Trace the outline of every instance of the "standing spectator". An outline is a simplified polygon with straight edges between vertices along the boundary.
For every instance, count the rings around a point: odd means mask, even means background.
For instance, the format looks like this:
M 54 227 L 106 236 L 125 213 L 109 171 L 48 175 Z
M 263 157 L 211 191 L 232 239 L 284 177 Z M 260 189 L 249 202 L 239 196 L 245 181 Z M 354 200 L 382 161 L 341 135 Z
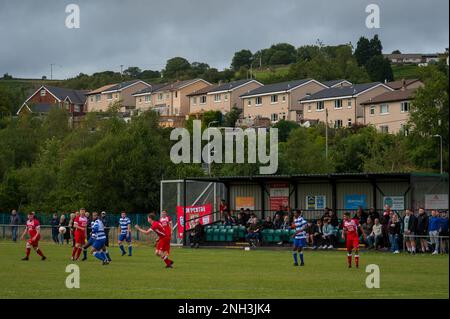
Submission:
M 398 217 L 395 213 L 394 215 L 393 213 L 392 218 L 389 222 L 389 238 L 391 246 L 391 250 L 394 254 L 398 254 L 399 252 L 399 244 L 398 242 L 401 229 L 401 225 L 399 221 Z
M 322 249 L 324 248 L 323 243 L 323 237 L 322 222 L 319 218 L 316 223 L 316 232 L 315 232 L 313 237 L 315 246 L 320 246 L 317 248 Z
M 222 223 L 226 226 L 231 226 L 235 225 L 235 220 L 231 214 L 230 212 L 226 212 L 225 214 L 224 223 Z
M 366 214 L 360 205 L 354 217 L 354 219 L 357 219 L 360 225 L 361 225 L 365 224 L 367 219 Z
M 196 223 L 193 229 L 190 233 L 189 235 L 190 239 L 190 244 L 192 248 L 199 248 L 199 246 L 202 240 L 203 236 L 203 226 L 200 222 L 199 220 L 198 220 L 194 222 Z
M 75 230 L 74 221 L 77 216 L 77 214 L 78 212 L 75 213 L 71 213 L 70 215 L 70 219 L 68 223 L 68 227 L 70 230 L 69 235 L 70 233 L 69 238 L 72 238 L 72 247 L 75 247 L 75 241 L 74 232 Z
M 248 224 L 252 214 L 251 213 L 250 209 L 248 208 L 242 213 L 245 215 L 243 215 L 245 219 L 246 224 Z
M 382 226 L 379 219 L 377 217 L 374 221 L 374 224 L 372 228 L 372 232 L 368 238 L 367 239 L 369 246 L 372 245 L 377 251 L 379 247 L 383 242 L 383 231 Z
M 429 218 L 429 227 L 428 227 L 431 244 L 433 245 L 434 249 L 433 253 L 431 254 L 435 255 L 439 254 L 439 235 L 441 227 L 441 219 L 438 212 L 436 210 L 432 210 L 431 214 L 431 218 Z
M 15 242 L 17 241 L 18 232 L 18 228 L 20 223 L 20 218 L 16 210 L 12 210 L 11 213 L 10 217 L 10 221 L 12 237 L 12 241 Z
M 274 216 L 280 216 L 280 219 L 284 217 L 287 214 L 282 205 L 279 205 L 279 209 L 275 212 Z
M 324 221 L 323 228 L 322 226 L 323 238 L 324 245 L 323 248 L 326 249 L 333 249 L 335 244 L 335 229 L 330 223 L 329 218 L 325 218 Z
M 289 230 L 291 229 L 291 225 L 289 216 L 287 215 L 285 215 L 283 221 L 281 228 L 281 229 L 285 230 Z
M 372 217 L 371 218 L 373 222 L 378 218 L 378 219 L 380 218 L 379 213 L 374 209 L 376 208 L 371 207 L 369 210 L 368 217 Z
M 422 253 L 429 251 L 427 239 L 425 236 L 429 235 L 428 234 L 429 219 L 428 216 L 423 208 L 419 208 L 419 213 L 417 217 L 417 235 L 421 236 L 420 239 L 421 249 Z
M 86 211 L 85 214 L 86 219 L 87 217 L 87 221 L 86 232 L 87 238 L 88 240 L 91 236 L 92 229 L 91 227 L 91 223 L 92 219 L 89 212 Z
M 219 206 L 220 220 L 224 215 L 225 213 L 229 212 L 228 206 L 225 201 L 226 200 L 222 199 Z
M 107 214 L 104 210 L 103 212 L 102 210 L 100 220 L 101 220 L 104 226 L 104 230 L 106 238 L 105 243 L 105 247 L 109 247 L 109 240 L 110 226 L 108 221 Z
M 369 238 L 373 232 L 373 228 L 374 224 L 372 218 L 369 216 L 366 221 L 362 226 L 366 239 L 367 244 L 369 249 L 373 248 L 373 241 L 369 242 Z
M 330 210 L 329 212 L 330 216 L 330 223 L 333 227 L 338 228 L 339 226 L 339 220 L 335 211 Z
M 60 244 L 64 244 L 64 240 L 66 240 L 68 245 L 68 243 L 70 238 L 70 230 L 68 227 L 68 220 L 67 222 L 66 217 L 63 213 L 60 217 L 59 221 L 58 228 L 59 236 L 58 234 L 59 242 Z M 62 227 L 66 228 L 64 229 L 66 230 L 62 232 L 60 231 L 59 230 Z
M 54 213 L 52 218 L 50 222 L 52 234 L 52 238 L 55 243 L 58 244 L 59 242 L 58 234 L 59 234 L 58 228 L 59 222 L 58 214 Z
M 273 229 L 281 229 L 283 222 L 282 217 L 279 215 L 275 215 L 273 222 Z
M 383 238 L 383 243 L 385 243 L 385 247 L 389 240 L 389 226 L 388 226 L 391 216 L 392 213 L 389 205 L 385 205 L 383 214 L 381 218 L 380 222 L 382 226 Z
M 415 237 L 414 237 L 417 231 L 417 219 L 416 217 L 410 209 L 406 209 L 405 214 L 405 216 L 403 220 L 403 230 L 405 242 L 408 252 L 414 254 L 416 253 L 416 241 Z
M 441 231 L 439 235 L 442 236 L 448 237 L 449 235 L 449 223 L 448 216 L 446 211 L 442 211 L 440 214 L 441 222 Z M 443 238 L 441 242 L 441 253 L 448 253 L 448 242 L 449 242 L 448 238 Z

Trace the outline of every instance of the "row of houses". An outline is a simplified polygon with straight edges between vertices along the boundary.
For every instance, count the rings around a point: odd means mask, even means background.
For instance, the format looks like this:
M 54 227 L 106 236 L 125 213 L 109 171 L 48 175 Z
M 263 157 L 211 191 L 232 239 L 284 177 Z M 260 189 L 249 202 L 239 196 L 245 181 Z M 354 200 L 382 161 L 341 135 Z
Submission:
M 182 126 L 186 118 L 193 115 L 199 117 L 206 111 L 218 111 L 225 114 L 236 108 L 241 110 L 241 118 L 238 124 L 245 126 L 256 126 L 262 123 L 269 125 L 282 120 L 288 120 L 300 123 L 311 122 L 326 122 L 338 128 L 352 125 L 356 123 L 373 125 L 383 132 L 395 133 L 403 129 L 408 119 L 410 104 L 416 89 L 424 85 L 418 80 L 407 80 L 385 83 L 378 82 L 359 84 L 354 84 L 345 79 L 330 81 L 318 81 L 314 79 L 305 79 L 265 85 L 253 79 L 247 79 L 226 83 L 212 84 L 202 79 L 194 79 L 162 84 L 153 84 L 140 80 L 136 80 L 115 84 L 107 85 L 91 91 L 80 91 L 48 86 L 42 86 L 29 97 L 18 110 L 18 114 L 28 113 L 45 114 L 53 107 L 65 107 L 74 118 L 80 119 L 88 112 L 104 113 L 114 104 L 120 106 L 119 112 L 127 121 L 133 116 L 149 110 L 157 111 L 161 116 L 161 126 Z

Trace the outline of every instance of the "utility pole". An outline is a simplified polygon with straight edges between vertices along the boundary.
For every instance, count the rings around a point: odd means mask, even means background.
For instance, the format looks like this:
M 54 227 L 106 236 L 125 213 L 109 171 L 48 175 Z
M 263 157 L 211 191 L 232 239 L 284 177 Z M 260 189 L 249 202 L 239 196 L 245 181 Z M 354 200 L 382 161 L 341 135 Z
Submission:
M 328 109 L 325 109 L 326 117 L 326 125 L 325 129 L 326 141 L 325 151 L 326 159 L 328 159 L 328 123 L 329 125 L 328 120 Z
M 51 73 L 50 80 L 54 79 L 53 78 L 53 65 L 55 64 L 51 63 L 50 65 L 51 69 Z
M 440 140 L 440 174 L 443 174 L 443 139 L 441 135 L 437 134 L 432 136 L 434 137 L 438 137 Z
M 208 140 L 208 176 L 212 177 L 211 176 L 211 154 L 210 143 Z M 209 129 L 210 128 L 212 124 L 217 124 L 220 122 L 216 121 L 211 121 L 213 122 L 208 123 L 208 131 Z

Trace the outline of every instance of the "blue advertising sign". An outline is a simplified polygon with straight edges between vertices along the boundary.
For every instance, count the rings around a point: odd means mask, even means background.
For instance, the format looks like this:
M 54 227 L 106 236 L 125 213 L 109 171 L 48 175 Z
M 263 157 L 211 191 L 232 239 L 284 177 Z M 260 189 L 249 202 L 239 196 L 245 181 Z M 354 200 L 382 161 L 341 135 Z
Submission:
M 345 195 L 344 198 L 344 208 L 350 210 L 355 210 L 359 208 L 360 206 L 364 209 L 368 208 L 367 207 L 366 200 L 366 195 L 364 194 L 354 194 L 350 195 Z

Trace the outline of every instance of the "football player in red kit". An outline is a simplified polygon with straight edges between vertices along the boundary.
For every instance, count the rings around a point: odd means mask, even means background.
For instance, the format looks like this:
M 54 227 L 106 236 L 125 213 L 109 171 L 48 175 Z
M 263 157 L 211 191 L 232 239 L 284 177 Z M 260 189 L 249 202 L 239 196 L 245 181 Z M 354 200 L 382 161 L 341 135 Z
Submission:
M 359 241 L 358 228 L 360 230 L 366 240 L 366 236 L 360 224 L 359 223 L 358 219 L 351 219 L 350 213 L 346 212 L 344 215 L 343 226 L 342 238 L 346 240 L 347 258 L 348 263 L 348 267 L 351 268 L 352 266 L 352 250 L 355 254 L 354 256 L 356 268 L 360 267 L 359 266 Z
M 174 262 L 169 259 L 170 249 L 171 233 L 165 228 L 162 225 L 158 220 L 157 222 L 156 216 L 153 212 L 148 215 L 148 221 L 150 225 L 150 229 L 144 230 L 137 225 L 135 225 L 135 228 L 142 233 L 147 234 L 153 231 L 159 238 L 156 246 L 155 255 L 160 257 L 165 263 L 167 268 L 171 268 Z
M 169 215 L 168 217 L 167 211 L 163 210 L 161 213 L 159 221 L 161 224 L 165 229 L 167 233 L 171 235 L 172 233 L 173 226 L 171 217 Z
M 71 259 L 74 260 L 78 260 L 82 251 L 82 247 L 84 246 L 86 239 L 86 233 L 87 229 L 88 219 L 86 216 L 86 211 L 83 207 L 80 211 L 79 215 L 74 219 L 74 231 L 75 245 L 72 252 L 72 256 Z
M 27 232 L 29 236 L 29 238 L 26 244 L 26 256 L 22 260 L 28 261 L 30 253 L 32 247 L 41 258 L 43 260 L 47 259 L 43 254 L 38 245 L 40 238 L 40 225 L 39 221 L 35 217 L 34 211 L 28 215 L 28 219 L 26 223 L 26 227 L 24 231 L 21 236 L 21 238 L 23 241 Z

